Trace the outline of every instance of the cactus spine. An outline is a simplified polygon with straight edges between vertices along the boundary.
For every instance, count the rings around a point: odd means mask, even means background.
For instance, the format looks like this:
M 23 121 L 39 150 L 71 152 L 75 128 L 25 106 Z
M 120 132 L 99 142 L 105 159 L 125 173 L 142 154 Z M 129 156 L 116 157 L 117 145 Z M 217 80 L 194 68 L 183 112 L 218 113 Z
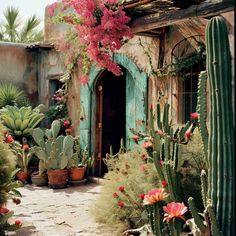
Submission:
M 231 85 L 232 81 L 231 66 L 231 62 L 227 30 L 226 25 L 222 17 L 214 17 L 208 23 L 206 31 L 207 66 L 207 71 L 209 80 L 210 102 L 209 132 L 208 151 L 209 175 L 209 192 L 208 194 L 216 211 L 217 219 L 220 225 L 220 229 L 224 236 L 235 235 L 234 218 L 235 199 L 234 198 L 234 183 L 235 175 L 234 170 L 235 166 L 234 153 L 234 147 L 233 143 L 234 137 L 234 128 L 232 102 L 232 89 Z

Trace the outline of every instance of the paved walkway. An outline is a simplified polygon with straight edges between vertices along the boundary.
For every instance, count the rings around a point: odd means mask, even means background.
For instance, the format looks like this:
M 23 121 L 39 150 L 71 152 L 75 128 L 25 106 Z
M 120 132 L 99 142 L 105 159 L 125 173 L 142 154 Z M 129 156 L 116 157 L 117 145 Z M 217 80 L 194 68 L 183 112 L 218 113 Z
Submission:
M 8 204 L 8 208 L 13 209 L 15 213 L 14 218 L 20 219 L 23 223 L 22 228 L 12 235 L 17 236 L 91 236 L 116 236 L 112 233 L 112 229 L 106 225 L 98 224 L 89 213 L 88 209 L 97 198 L 102 186 L 94 183 L 90 183 L 79 186 L 73 186 L 63 189 L 53 189 L 46 187 L 38 187 L 30 185 L 26 185 L 22 188 L 18 188 L 23 196 L 21 199 L 21 204 L 17 205 L 10 203 Z

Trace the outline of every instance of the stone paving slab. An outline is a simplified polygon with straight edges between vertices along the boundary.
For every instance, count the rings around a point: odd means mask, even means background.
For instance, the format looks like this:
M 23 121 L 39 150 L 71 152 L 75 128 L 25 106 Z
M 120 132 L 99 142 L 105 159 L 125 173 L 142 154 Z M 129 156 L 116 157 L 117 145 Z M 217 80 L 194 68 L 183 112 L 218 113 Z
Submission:
M 88 183 L 80 186 L 72 186 L 62 189 L 53 189 L 46 187 L 38 187 L 31 185 L 26 185 L 18 190 L 22 193 L 21 204 L 17 205 L 9 202 L 7 207 L 15 211 L 14 219 L 20 219 L 23 223 L 22 228 L 10 235 L 19 236 L 98 236 L 116 236 L 108 226 L 96 222 L 89 212 L 89 208 L 98 197 L 102 186 L 94 183 Z

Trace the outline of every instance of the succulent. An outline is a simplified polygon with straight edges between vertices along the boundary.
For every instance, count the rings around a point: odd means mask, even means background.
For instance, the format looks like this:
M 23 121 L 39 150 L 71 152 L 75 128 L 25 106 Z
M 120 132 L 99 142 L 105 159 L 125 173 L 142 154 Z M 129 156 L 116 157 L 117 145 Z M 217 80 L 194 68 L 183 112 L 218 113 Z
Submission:
M 2 122 L 4 126 L 6 126 L 9 131 L 14 137 L 18 137 L 19 139 L 23 136 L 25 136 L 29 135 L 33 128 L 35 128 L 44 118 L 44 114 L 40 113 L 38 109 L 35 110 L 30 107 L 23 107 L 19 108 L 15 106 L 7 106 L 0 110 L 0 119 Z

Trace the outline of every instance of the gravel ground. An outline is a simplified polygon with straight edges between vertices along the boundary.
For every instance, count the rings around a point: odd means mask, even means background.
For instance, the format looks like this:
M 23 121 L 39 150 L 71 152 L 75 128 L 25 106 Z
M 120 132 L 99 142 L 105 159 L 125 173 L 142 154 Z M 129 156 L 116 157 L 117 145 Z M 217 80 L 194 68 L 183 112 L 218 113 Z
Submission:
M 89 208 L 99 195 L 102 186 L 94 183 L 88 183 L 78 186 L 72 186 L 62 189 L 53 189 L 46 187 L 38 187 L 31 185 L 26 185 L 19 190 L 23 196 L 21 199 L 21 204 L 17 205 L 10 202 L 8 204 L 8 208 L 13 209 L 15 213 L 14 215 L 14 219 L 20 219 L 23 223 L 22 228 L 10 235 L 19 236 L 96 236 L 116 236 L 108 226 L 96 222 L 89 212 Z

